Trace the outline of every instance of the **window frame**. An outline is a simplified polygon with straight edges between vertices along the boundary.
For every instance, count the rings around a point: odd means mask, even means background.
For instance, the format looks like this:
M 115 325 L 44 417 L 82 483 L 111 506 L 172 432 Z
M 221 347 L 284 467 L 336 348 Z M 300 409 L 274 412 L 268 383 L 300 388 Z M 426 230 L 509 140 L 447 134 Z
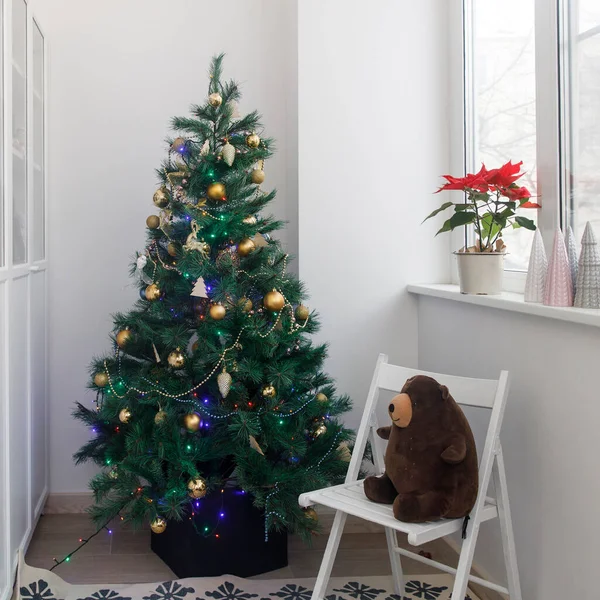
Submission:
M 566 66 L 562 63 L 567 55 L 561 47 L 564 37 L 560 27 L 569 21 L 561 19 L 561 10 L 568 10 L 567 3 L 560 0 L 535 0 L 536 151 L 538 200 L 542 207 L 537 213 L 538 226 L 547 248 L 551 248 L 556 228 L 566 223 L 566 185 L 563 175 L 566 147 L 565 113 L 561 106 L 562 96 L 567 93 L 566 86 L 561 86 L 561 76 Z M 451 0 L 449 28 L 450 94 L 451 99 L 450 114 L 451 127 L 450 136 L 452 146 L 450 166 L 453 172 L 464 173 L 474 168 L 475 116 L 473 96 L 474 92 L 473 53 L 473 14 L 474 2 L 486 0 Z M 526 272 L 505 269 L 504 291 L 524 293 Z M 450 237 L 450 246 L 452 250 L 459 248 L 469 234 L 464 231 L 454 231 Z M 453 262 L 452 273 L 452 283 L 458 283 L 457 267 Z M 457 118 L 460 126 L 456 126 Z

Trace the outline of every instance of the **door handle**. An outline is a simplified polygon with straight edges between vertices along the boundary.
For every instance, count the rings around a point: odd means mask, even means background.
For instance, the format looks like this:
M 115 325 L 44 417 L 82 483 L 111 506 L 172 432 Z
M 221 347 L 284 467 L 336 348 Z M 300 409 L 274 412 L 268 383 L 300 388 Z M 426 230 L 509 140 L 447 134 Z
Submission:
M 34 265 L 32 266 L 30 266 L 29 269 L 32 272 L 36 272 L 40 271 L 40 266 Z

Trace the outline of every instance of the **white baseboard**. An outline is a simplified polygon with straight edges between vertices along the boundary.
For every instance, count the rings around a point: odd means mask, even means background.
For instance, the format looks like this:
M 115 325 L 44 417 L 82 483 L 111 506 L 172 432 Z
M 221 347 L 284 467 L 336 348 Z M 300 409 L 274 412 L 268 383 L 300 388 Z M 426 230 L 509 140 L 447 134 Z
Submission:
M 87 508 L 93 504 L 93 495 L 89 492 L 83 492 L 81 493 L 53 493 L 49 494 L 44 508 L 44 514 L 76 514 L 85 513 Z

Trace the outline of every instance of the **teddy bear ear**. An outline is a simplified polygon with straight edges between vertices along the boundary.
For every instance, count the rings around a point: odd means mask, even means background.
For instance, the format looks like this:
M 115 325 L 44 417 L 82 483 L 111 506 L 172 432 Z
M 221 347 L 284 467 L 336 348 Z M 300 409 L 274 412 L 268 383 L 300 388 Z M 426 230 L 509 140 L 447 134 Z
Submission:
M 444 385 L 440 385 L 439 387 L 441 394 L 443 400 L 447 400 L 449 396 L 449 392 L 448 388 Z

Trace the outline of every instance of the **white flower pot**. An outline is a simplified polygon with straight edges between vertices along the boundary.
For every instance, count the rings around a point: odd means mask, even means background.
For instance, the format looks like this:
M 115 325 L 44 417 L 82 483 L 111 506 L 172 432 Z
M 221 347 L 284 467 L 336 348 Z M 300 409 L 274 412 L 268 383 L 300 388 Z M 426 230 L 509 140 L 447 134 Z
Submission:
M 493 295 L 500 294 L 502 291 L 504 268 L 504 253 L 455 252 L 458 263 L 459 280 L 461 293 L 466 294 Z

